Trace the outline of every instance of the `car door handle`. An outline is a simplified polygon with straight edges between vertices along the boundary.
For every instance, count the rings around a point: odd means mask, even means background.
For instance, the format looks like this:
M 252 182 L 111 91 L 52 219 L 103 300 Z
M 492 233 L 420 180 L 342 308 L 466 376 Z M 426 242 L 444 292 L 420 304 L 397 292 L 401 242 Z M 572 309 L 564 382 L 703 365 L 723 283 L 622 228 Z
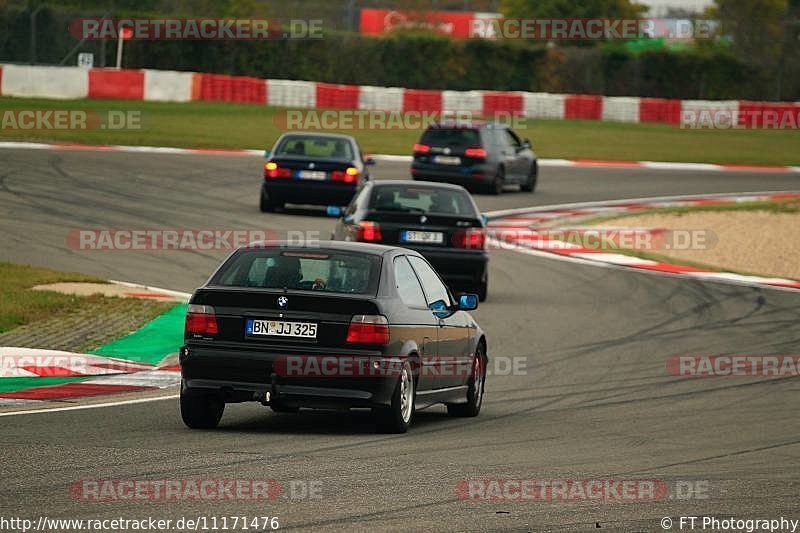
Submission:
M 423 337 L 422 349 L 423 355 L 427 355 L 427 349 L 431 341 L 430 337 Z

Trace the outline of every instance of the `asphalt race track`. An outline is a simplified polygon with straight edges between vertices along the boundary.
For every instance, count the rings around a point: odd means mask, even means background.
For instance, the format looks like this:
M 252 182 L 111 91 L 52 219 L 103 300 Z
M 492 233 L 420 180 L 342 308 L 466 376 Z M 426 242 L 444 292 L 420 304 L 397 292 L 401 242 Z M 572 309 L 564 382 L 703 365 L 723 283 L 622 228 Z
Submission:
M 412 431 L 399 437 L 376 434 L 367 414 L 302 413 L 277 415 L 256 404 L 228 406 L 219 430 L 207 432 L 184 429 L 174 399 L 131 405 L 0 418 L 0 508 L 5 516 L 67 518 L 239 516 L 279 516 L 282 529 L 303 528 L 421 530 L 553 530 L 661 531 L 661 518 L 694 515 L 747 518 L 797 518 L 797 495 L 800 490 L 800 431 L 795 402 L 799 388 L 796 380 L 757 378 L 684 379 L 668 375 L 664 365 L 668 356 L 692 354 L 798 354 L 800 293 L 687 280 L 569 263 L 500 250 L 492 256 L 489 300 L 475 313 L 489 337 L 489 356 L 524 357 L 523 373 L 489 376 L 483 411 L 477 419 L 450 419 L 440 406 L 419 413 Z M 66 244 L 70 228 L 258 228 L 284 233 L 292 229 L 327 236 L 334 223 L 319 210 L 297 209 L 270 216 L 257 211 L 261 159 L 224 155 L 152 155 L 86 151 L 1 150 L 0 161 L 0 259 L 189 291 L 204 281 L 226 251 L 79 251 Z M 477 196 L 478 205 L 486 211 L 534 205 L 666 195 L 799 189 L 798 174 L 743 172 L 679 172 L 624 168 L 543 168 L 537 194 L 510 192 L 499 197 Z M 321 497 L 292 499 L 288 491 L 273 502 L 87 502 L 74 499 L 68 489 L 77 479 L 245 478 L 321 482 Z M 478 478 L 573 479 L 651 479 L 708 484 L 707 498 L 667 498 L 658 502 L 566 503 L 461 500 L 454 489 L 459 481 Z M 406 178 L 407 164 L 381 163 L 373 173 L 380 178 Z

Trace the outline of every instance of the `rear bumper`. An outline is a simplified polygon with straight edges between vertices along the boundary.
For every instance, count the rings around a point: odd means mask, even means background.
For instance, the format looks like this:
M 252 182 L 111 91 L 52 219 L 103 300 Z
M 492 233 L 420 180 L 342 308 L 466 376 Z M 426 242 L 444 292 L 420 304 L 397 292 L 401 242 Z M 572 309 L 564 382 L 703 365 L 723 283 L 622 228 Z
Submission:
M 285 354 L 252 351 L 219 349 L 193 346 L 189 344 L 182 349 L 180 359 L 184 388 L 208 390 L 218 393 L 229 403 L 254 401 L 290 407 L 340 408 L 386 406 L 390 404 L 397 378 L 389 372 L 373 375 L 353 371 L 343 372 L 326 370 L 310 375 L 302 375 L 305 369 L 336 369 L 335 365 L 313 365 L 297 367 L 296 377 L 291 377 L 286 373 L 287 366 L 278 362 Z M 349 360 L 364 359 L 364 367 L 380 356 L 349 356 Z M 383 358 L 397 361 L 396 356 Z M 340 369 L 353 367 L 343 364 Z M 336 356 L 323 356 L 329 359 Z
M 405 247 L 412 248 L 420 252 L 434 267 L 448 285 L 463 289 L 474 289 L 486 278 L 489 258 L 487 252 L 483 250 L 467 250 L 449 249 L 445 250 L 428 247 L 411 247 L 404 243 Z
M 263 181 L 261 194 L 272 200 L 287 203 L 322 205 L 334 205 L 341 206 L 346 205 L 352 200 L 358 185 L 327 181 L 321 182 L 316 182 L 308 180 L 296 180 L 290 179 Z
M 490 164 L 482 164 L 470 166 L 451 166 L 425 163 L 421 163 L 414 161 L 411 166 L 411 174 L 414 179 L 422 181 L 436 181 L 464 185 L 489 183 L 496 173 Z

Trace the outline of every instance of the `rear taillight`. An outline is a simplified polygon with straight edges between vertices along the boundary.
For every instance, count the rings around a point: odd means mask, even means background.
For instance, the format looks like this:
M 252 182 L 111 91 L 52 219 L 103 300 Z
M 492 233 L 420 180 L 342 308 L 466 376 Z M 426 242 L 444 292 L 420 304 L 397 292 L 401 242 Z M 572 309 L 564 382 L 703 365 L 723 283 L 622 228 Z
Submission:
M 355 315 L 352 319 L 348 330 L 346 342 L 360 344 L 374 344 L 385 345 L 389 343 L 389 328 L 387 318 L 381 315 Z
M 210 306 L 203 305 L 189 304 L 187 311 L 185 329 L 187 334 L 209 336 L 218 334 L 218 328 L 214 308 Z
M 454 247 L 468 249 L 477 250 L 484 249 L 486 244 L 486 230 L 483 228 L 470 228 L 470 229 L 458 231 L 453 236 L 452 242 Z
M 413 152 L 418 153 L 428 153 L 430 150 L 430 146 L 422 144 L 414 144 L 413 148 Z
M 277 163 L 273 162 L 269 162 L 265 164 L 264 171 L 264 178 L 266 179 L 287 178 L 291 178 L 291 169 L 279 167 Z
M 347 183 L 354 183 L 358 180 L 359 172 L 357 168 L 353 167 L 349 167 L 344 171 L 333 171 L 331 174 L 331 181 L 339 181 Z
M 472 147 L 474 148 L 467 148 L 465 151 L 465 155 L 469 157 L 478 158 L 486 158 L 487 154 L 486 150 L 482 148 L 478 148 Z
M 363 221 L 358 224 L 356 235 L 356 240 L 362 242 L 381 242 L 383 239 L 380 227 L 377 223 L 369 221 Z

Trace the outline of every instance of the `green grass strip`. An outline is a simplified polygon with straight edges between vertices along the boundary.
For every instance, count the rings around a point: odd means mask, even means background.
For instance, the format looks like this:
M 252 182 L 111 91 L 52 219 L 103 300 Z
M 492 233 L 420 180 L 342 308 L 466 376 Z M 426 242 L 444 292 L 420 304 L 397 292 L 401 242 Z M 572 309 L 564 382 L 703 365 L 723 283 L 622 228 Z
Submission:
M 126 336 L 106 344 L 89 353 L 93 354 L 119 358 L 126 360 L 156 365 L 168 355 L 177 352 L 183 343 L 183 335 L 187 304 L 179 304 L 142 327 L 138 330 Z

